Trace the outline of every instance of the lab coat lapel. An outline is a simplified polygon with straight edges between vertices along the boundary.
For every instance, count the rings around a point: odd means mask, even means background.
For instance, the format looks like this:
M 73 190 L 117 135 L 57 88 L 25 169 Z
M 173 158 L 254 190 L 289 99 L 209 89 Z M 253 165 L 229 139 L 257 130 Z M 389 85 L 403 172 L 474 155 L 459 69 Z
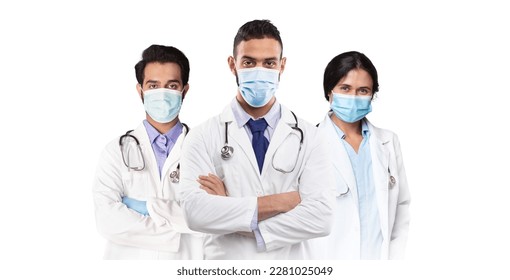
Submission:
M 162 176 L 161 180 L 162 182 L 164 178 L 163 176 L 168 177 L 169 175 L 169 169 L 173 166 L 179 161 L 181 153 L 182 144 L 184 140 L 186 132 L 186 128 L 184 126 L 182 132 L 183 133 L 181 133 L 169 154 L 166 160 L 162 169 Z M 176 167 L 172 169 L 173 172 Z
M 245 129 L 243 126 L 239 127 L 235 119 L 230 105 L 228 105 L 221 114 L 220 118 L 221 124 L 225 130 L 225 122 L 229 123 L 228 124 L 228 133 L 229 145 L 234 146 L 231 142 L 236 142 L 241 150 L 242 151 L 238 151 L 235 147 L 233 157 L 240 156 L 242 152 L 248 159 L 254 171 L 259 175 L 259 171 L 257 162 L 253 148 L 251 142 Z
M 151 185 L 156 186 L 159 182 L 159 176 L 157 164 L 156 160 L 149 138 L 144 125 L 141 123 L 132 134 L 140 141 L 140 146 L 145 162 L 145 170 L 147 173 L 150 169 L 150 176 L 153 184 Z M 156 187 L 154 190 L 156 191 Z
M 328 139 L 331 139 L 331 147 L 332 161 L 336 172 L 341 175 L 342 178 L 347 185 L 350 191 L 354 200 L 356 208 L 358 209 L 358 199 L 357 186 L 356 181 L 351 162 L 349 156 L 336 131 L 335 125 L 330 118 L 330 114 L 328 114 L 323 122 L 327 131 L 327 135 Z
M 290 126 L 295 126 L 296 122 L 290 110 L 281 105 L 281 117 L 277 124 L 272 136 L 267 150 L 265 155 L 264 164 L 262 171 L 262 174 L 264 174 L 269 166 L 271 166 L 274 153 L 277 151 L 279 146 L 283 144 L 288 135 L 294 131 Z
M 388 195 L 389 179 L 388 175 L 389 159 L 389 147 L 392 145 L 391 140 L 384 132 L 376 128 L 371 123 L 367 122 L 371 134 L 370 139 L 370 145 L 372 160 L 372 164 L 377 203 L 380 220 L 381 230 L 384 240 L 388 240 Z

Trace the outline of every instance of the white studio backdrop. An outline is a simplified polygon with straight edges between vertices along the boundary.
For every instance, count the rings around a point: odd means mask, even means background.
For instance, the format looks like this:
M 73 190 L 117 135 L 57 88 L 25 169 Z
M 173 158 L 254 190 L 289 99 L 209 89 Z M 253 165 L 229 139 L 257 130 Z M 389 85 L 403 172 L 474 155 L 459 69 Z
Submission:
M 0 4 L 0 49 L 2 97 L 0 110 L 2 133 L 0 149 L 3 198 L 0 207 L 4 223 L 0 230 L 1 260 L 11 268 L 23 267 L 28 264 L 51 267 L 55 263 L 103 269 L 110 266 L 101 262 L 104 242 L 95 227 L 91 190 L 95 167 L 102 148 L 112 139 L 137 126 L 144 117 L 143 107 L 135 89 L 134 67 L 144 49 L 153 44 L 173 45 L 188 55 L 191 64 L 190 87 L 179 117 L 192 128 L 221 111 L 236 94 L 235 77 L 228 71 L 227 58 L 232 52 L 233 39 L 240 25 L 253 19 L 270 19 L 280 30 L 288 66 L 282 76 L 277 98 L 300 117 L 313 123 L 320 122 L 329 108 L 322 91 L 322 75 L 326 64 L 339 53 L 352 50 L 363 52 L 373 61 L 379 73 L 380 90 L 369 118 L 375 125 L 395 131 L 399 135 L 412 196 L 411 211 L 412 216 L 406 261 L 403 265 L 365 264 L 386 271 L 396 266 L 398 270 L 414 271 L 431 263 L 453 274 L 456 270 L 445 268 L 445 262 L 468 276 L 470 271 L 480 271 L 472 263 L 492 266 L 492 272 L 502 269 L 497 263 L 508 260 L 510 230 L 508 221 L 510 185 L 507 178 L 510 157 L 508 129 L 508 66 L 510 62 L 508 35 L 509 19 L 504 1 L 258 1 L 81 1 L 30 1 Z M 349 264 L 353 276 L 361 264 Z

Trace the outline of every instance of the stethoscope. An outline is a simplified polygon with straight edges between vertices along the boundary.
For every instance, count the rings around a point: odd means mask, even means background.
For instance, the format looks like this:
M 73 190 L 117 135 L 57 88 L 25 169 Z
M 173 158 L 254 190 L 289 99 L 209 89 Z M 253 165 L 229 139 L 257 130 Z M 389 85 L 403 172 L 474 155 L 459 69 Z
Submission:
M 276 153 L 276 151 L 273 155 L 272 160 L 272 167 L 276 170 L 283 173 L 288 173 L 292 172 L 297 164 L 297 161 L 299 157 L 299 154 L 301 150 L 304 138 L 304 134 L 302 130 L 302 129 L 299 128 L 298 124 L 298 120 L 295 114 L 291 111 L 292 114 L 295 120 L 295 125 L 290 127 L 294 130 L 299 132 L 300 138 L 299 148 L 298 152 L 298 156 L 296 157 L 296 161 L 293 168 L 290 170 L 283 170 L 282 168 L 278 168 L 274 166 L 274 157 Z M 227 160 L 231 158 L 233 155 L 234 151 L 233 147 L 228 144 L 228 122 L 225 122 L 225 141 L 224 145 L 221 149 L 220 151 L 221 157 L 223 160 Z
M 121 136 L 119 140 L 119 144 L 123 161 L 126 167 L 131 170 L 138 171 L 142 171 L 145 167 L 145 161 L 144 156 L 141 149 L 139 140 L 135 136 L 131 134 L 134 130 L 128 130 L 125 134 Z M 135 141 L 139 155 L 141 159 L 141 165 L 137 166 L 131 166 L 130 163 L 129 158 L 126 160 L 125 152 L 124 151 L 125 139 L 127 139 L 129 138 Z M 180 164 L 179 162 L 175 170 L 171 172 L 169 176 L 172 183 L 179 183 L 180 179 Z M 185 137 L 190 129 L 185 123 L 181 123 L 185 129 Z
M 396 180 L 394 176 L 392 175 L 390 174 L 392 174 L 389 167 L 388 167 L 389 183 L 389 187 L 390 189 L 393 188 L 396 183 Z
M 387 180 L 389 181 L 388 188 L 391 189 L 395 186 L 396 182 L 396 178 L 392 175 L 390 169 L 388 168 L 389 179 Z M 347 191 L 346 191 L 343 193 L 338 194 L 338 197 L 343 197 L 350 193 L 350 188 L 351 187 L 347 186 Z

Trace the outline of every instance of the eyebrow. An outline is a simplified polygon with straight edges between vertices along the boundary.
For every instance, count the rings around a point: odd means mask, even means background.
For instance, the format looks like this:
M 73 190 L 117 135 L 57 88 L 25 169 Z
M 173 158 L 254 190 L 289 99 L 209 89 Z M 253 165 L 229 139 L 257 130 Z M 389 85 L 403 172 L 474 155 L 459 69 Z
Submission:
M 255 58 L 248 56 L 243 55 L 241 58 L 241 59 L 256 60 Z
M 155 84 L 159 84 L 159 81 L 153 80 L 148 80 L 144 83 L 147 84 L 151 83 Z
M 174 83 L 182 84 L 181 83 L 179 80 L 175 80 L 175 79 L 173 80 L 169 80 L 165 82 L 165 84 Z M 151 83 L 154 84 L 159 84 L 160 82 L 156 80 L 148 80 L 144 83 L 147 84 Z
M 243 59 L 254 60 L 256 61 L 258 59 L 248 56 L 245 55 L 241 57 Z M 267 61 L 274 60 L 278 60 L 278 58 L 276 57 L 273 57 L 269 58 L 265 58 L 262 60 Z
M 181 84 L 180 80 L 173 79 L 175 80 L 170 80 L 166 81 L 165 85 L 166 84 L 175 83 Z
M 343 86 L 352 87 L 352 85 L 346 83 L 342 83 L 342 84 L 337 85 L 339 86 Z M 367 89 L 372 90 L 371 87 L 363 86 L 356 89 Z

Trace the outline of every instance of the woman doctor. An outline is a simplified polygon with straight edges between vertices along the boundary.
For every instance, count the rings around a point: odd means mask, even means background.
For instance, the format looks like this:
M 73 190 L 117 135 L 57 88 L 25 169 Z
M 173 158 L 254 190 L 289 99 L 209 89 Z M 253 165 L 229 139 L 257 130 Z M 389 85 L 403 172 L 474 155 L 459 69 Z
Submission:
M 410 196 L 398 138 L 393 132 L 376 127 L 367 120 L 366 115 L 372 111 L 371 102 L 379 87 L 376 69 L 370 60 L 362 53 L 352 51 L 338 55 L 330 61 L 325 70 L 323 83 L 325 98 L 329 101 L 331 109 L 319 126 L 328 137 L 335 174 L 336 202 L 333 230 L 329 236 L 317 240 L 318 258 L 335 259 L 394 259 L 403 257 L 409 226 L 409 208 Z

